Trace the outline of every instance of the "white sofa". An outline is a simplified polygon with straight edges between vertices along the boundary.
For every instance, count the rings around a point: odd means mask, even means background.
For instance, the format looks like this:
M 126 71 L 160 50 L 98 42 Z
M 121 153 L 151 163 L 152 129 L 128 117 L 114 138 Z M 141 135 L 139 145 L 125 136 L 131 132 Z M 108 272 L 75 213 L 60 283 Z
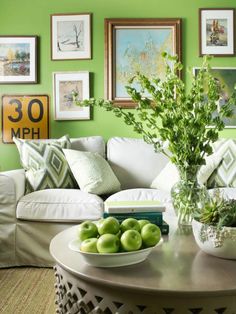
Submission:
M 40 266 L 53 266 L 53 261 L 48 249 L 51 239 L 59 232 L 71 226 L 87 219 L 94 220 L 98 219 L 102 216 L 103 210 L 103 204 L 105 197 L 102 197 L 84 192 L 78 189 L 50 189 L 38 191 L 24 195 L 25 187 L 25 174 L 23 169 L 19 169 L 0 173 L 0 267 L 5 267 L 25 265 Z M 142 139 L 136 139 L 115 137 L 110 139 L 106 146 L 102 137 L 98 136 L 91 137 L 72 139 L 72 149 L 76 150 L 97 152 L 107 159 L 121 184 L 122 191 L 115 193 L 110 197 L 114 200 L 118 200 L 159 199 L 165 202 L 169 201 L 169 194 L 158 190 L 150 188 L 151 183 L 164 166 L 168 161 L 164 155 L 155 153 L 153 147 L 147 144 Z

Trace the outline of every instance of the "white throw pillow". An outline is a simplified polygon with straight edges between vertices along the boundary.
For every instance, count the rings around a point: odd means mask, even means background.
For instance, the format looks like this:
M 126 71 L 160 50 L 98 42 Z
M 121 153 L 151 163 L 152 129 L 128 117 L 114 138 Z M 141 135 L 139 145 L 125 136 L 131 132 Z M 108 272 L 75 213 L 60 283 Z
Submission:
M 153 188 L 159 189 L 168 192 L 170 192 L 173 185 L 179 181 L 179 174 L 177 168 L 172 162 L 168 162 L 166 165 L 153 181 L 150 187 Z
M 173 185 L 179 181 L 179 175 L 177 167 L 172 162 L 168 162 L 166 166 L 163 169 L 153 181 L 151 184 L 151 188 L 154 188 L 169 192 L 170 192 Z M 222 161 L 222 156 L 218 154 L 213 154 L 213 155 L 206 157 L 206 164 L 200 167 L 197 178 L 199 183 L 201 184 L 205 184 L 208 179 L 216 168 L 217 168 L 220 163 L 221 159 Z
M 213 172 L 219 165 L 222 159 L 223 158 L 221 154 L 213 154 L 205 158 L 206 160 L 206 164 L 200 167 L 198 174 L 198 182 L 201 184 L 205 184 Z
M 81 190 L 86 192 L 95 194 L 99 195 L 104 194 L 110 194 L 119 191 L 121 188 L 120 183 L 116 177 L 107 161 L 98 153 L 86 152 L 79 151 L 68 149 L 63 149 L 66 159 L 75 178 Z

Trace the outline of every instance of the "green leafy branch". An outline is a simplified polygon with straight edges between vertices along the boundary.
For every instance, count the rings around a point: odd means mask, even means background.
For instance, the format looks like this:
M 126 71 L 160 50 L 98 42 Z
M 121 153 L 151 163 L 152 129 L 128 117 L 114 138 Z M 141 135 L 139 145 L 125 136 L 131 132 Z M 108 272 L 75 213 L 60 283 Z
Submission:
M 224 119 L 232 116 L 233 112 L 233 108 L 236 104 L 236 89 L 227 102 L 220 106 L 221 93 L 223 88 L 211 73 L 211 69 L 209 63 L 210 59 L 207 55 L 204 59 L 202 66 L 196 76 L 192 76 L 192 84 L 188 94 L 185 85 L 179 76 L 179 73 L 183 67 L 176 57 L 164 53 L 163 56 L 165 60 L 165 80 L 161 80 L 157 78 L 151 80 L 141 73 L 137 73 L 130 81 L 126 89 L 129 95 L 137 105 L 133 112 L 114 106 L 112 101 L 101 99 L 91 99 L 79 102 L 75 101 L 76 105 L 101 107 L 108 111 L 112 111 L 117 117 L 122 118 L 126 124 L 132 126 L 135 132 L 142 135 L 144 140 L 154 146 L 155 151 L 164 153 L 176 164 L 180 167 L 186 168 L 190 165 L 200 165 L 205 164 L 205 156 L 212 154 L 212 148 L 211 144 L 217 140 L 219 136 L 219 132 L 225 127 Z M 133 83 L 138 83 L 139 89 L 135 88 Z M 165 149 L 168 143 L 168 151 Z M 73 95 L 75 100 L 77 95 Z

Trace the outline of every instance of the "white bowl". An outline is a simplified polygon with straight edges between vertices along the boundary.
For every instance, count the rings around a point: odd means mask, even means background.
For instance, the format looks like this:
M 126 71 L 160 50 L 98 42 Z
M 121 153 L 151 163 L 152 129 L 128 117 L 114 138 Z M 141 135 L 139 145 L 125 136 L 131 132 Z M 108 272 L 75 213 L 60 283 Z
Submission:
M 205 225 L 195 220 L 193 220 L 192 225 L 193 232 L 196 242 L 198 245 L 204 252 L 214 256 L 226 259 L 236 259 L 236 227 L 224 227 L 224 229 L 223 233 L 221 233 L 222 238 L 222 242 L 220 246 L 216 247 L 216 240 L 214 236 L 216 229 L 215 227 L 211 227 L 211 231 L 212 235 L 209 237 L 203 242 L 201 238 L 202 231 L 202 227 L 203 229 Z
M 130 265 L 134 264 L 139 263 L 147 259 L 148 255 L 150 254 L 152 250 L 163 243 L 163 239 L 161 237 L 161 239 L 156 246 L 136 251 L 129 252 L 113 253 L 108 254 L 100 253 L 87 253 L 80 251 L 80 241 L 76 239 L 69 242 L 69 248 L 72 250 L 80 253 L 84 259 L 86 263 L 92 266 L 99 267 L 117 267 Z

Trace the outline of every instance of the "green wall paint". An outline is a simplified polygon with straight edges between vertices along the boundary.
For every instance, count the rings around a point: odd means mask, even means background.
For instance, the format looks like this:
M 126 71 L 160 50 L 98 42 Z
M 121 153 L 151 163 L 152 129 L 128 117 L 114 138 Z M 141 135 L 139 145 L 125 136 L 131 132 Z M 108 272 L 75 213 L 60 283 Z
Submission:
M 159 0 L 61 0 L 42 0 L 38 1 L 26 0 L 1 0 L 0 21 L 0 35 L 39 35 L 39 47 L 38 51 L 39 61 L 39 83 L 31 85 L 0 85 L 0 94 L 50 94 L 50 131 L 51 137 L 59 137 L 67 133 L 72 137 L 96 135 L 102 135 L 106 139 L 112 136 L 136 136 L 129 127 L 111 114 L 99 109 L 94 109 L 91 121 L 53 121 L 52 72 L 59 71 L 88 71 L 92 74 L 91 91 L 91 97 L 103 97 L 104 71 L 104 18 L 122 17 L 126 18 L 145 17 L 161 18 L 166 17 L 178 17 L 183 19 L 182 48 L 184 65 L 188 67 L 199 66 L 203 60 L 198 55 L 198 9 L 210 7 L 215 8 L 236 8 L 234 0 L 200 0 L 196 1 L 190 0 L 171 0 L 167 1 Z M 92 38 L 93 56 L 92 60 L 50 61 L 50 14 L 61 13 L 81 13 L 89 12 L 93 13 L 92 26 Z M 0 144 L 0 170 L 14 169 L 20 167 L 18 154 L 14 144 Z M 222 57 L 213 59 L 211 66 L 221 66 L 236 67 L 236 57 Z M 226 137 L 236 137 L 236 129 L 227 129 L 220 135 Z M 188 74 L 184 72 L 184 77 L 188 80 Z

